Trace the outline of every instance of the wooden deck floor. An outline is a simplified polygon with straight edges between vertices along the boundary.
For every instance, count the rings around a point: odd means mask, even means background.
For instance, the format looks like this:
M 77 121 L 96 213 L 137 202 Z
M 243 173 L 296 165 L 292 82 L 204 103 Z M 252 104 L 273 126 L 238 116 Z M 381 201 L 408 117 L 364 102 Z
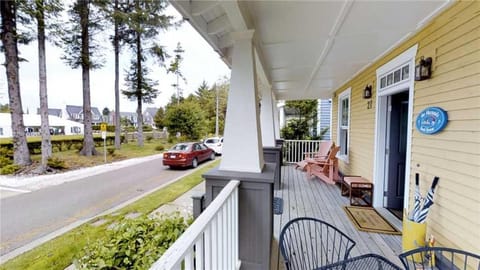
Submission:
M 357 230 L 346 215 L 342 207 L 349 204 L 348 198 L 340 195 L 340 186 L 330 185 L 316 178 L 307 180 L 306 173 L 299 170 L 294 169 L 294 166 L 284 166 L 282 169 L 282 189 L 275 191 L 274 196 L 283 198 L 283 215 L 274 215 L 274 242 L 272 245 L 272 254 L 271 269 L 284 269 L 283 261 L 278 249 L 278 240 L 281 229 L 285 223 L 294 218 L 302 216 L 307 216 L 319 218 L 337 227 L 356 241 L 356 246 L 352 249 L 351 256 L 355 256 L 367 253 L 372 253 L 379 254 L 387 258 L 396 264 L 401 265 L 397 255 L 401 253 L 401 236 L 395 235 L 362 232 Z M 376 209 L 380 213 L 396 227 L 401 230 L 401 221 L 396 218 L 385 209 Z

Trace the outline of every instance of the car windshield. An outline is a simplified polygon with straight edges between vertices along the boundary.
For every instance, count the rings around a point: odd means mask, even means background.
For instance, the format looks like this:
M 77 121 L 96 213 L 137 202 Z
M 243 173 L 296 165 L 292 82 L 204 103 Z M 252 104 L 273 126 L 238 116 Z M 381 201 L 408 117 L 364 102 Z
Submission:
M 172 150 L 179 151 L 187 151 L 189 149 L 189 145 L 187 144 L 178 144 L 174 146 L 170 149 Z
M 216 139 L 208 139 L 204 142 L 206 143 L 213 144 L 218 142 L 220 140 Z

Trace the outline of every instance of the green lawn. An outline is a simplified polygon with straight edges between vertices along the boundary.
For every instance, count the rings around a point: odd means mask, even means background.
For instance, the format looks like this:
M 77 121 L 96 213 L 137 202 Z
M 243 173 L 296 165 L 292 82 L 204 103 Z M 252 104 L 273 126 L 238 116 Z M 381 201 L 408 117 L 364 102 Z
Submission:
M 99 218 L 107 220 L 107 222 L 97 227 L 91 225 L 95 220 L 80 226 L 46 243 L 11 260 L 0 266 L 0 269 L 37 269 L 41 270 L 46 269 L 52 270 L 57 269 L 63 269 L 71 264 L 76 255 L 87 243 L 103 238 L 107 229 L 108 225 L 123 219 L 126 214 L 136 212 L 146 214 L 151 212 L 164 204 L 172 201 L 204 180 L 200 176 L 218 165 L 219 160 L 212 162 L 210 162 L 193 173 L 127 206 L 113 214 L 101 217 Z M 129 151 L 127 147 L 122 147 L 122 150 Z

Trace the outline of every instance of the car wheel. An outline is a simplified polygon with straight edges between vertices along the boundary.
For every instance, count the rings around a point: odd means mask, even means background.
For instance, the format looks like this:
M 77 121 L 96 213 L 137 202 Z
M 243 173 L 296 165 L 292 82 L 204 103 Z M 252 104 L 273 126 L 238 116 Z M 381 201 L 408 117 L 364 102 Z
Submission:
M 192 162 L 192 167 L 195 168 L 198 166 L 198 162 L 197 158 L 194 158 Z
M 215 152 L 212 152 L 210 156 L 210 160 L 214 160 L 216 155 Z

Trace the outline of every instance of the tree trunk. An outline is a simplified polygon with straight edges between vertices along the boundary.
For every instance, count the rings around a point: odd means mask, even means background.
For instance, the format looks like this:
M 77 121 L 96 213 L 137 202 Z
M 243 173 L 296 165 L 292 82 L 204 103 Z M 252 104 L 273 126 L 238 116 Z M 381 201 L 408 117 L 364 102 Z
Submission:
M 121 134 L 120 115 L 120 104 L 119 75 L 119 55 L 120 51 L 119 38 L 119 24 L 118 19 L 116 16 L 114 19 L 114 42 L 115 64 L 115 121 L 115 148 L 120 150 L 120 142 L 121 144 L 120 138 Z M 119 12 L 118 1 L 119 0 L 115 0 L 114 5 L 115 12 Z
M 138 31 L 137 34 L 136 38 L 137 56 L 137 90 L 136 88 L 137 96 L 137 121 L 138 125 L 137 132 L 137 142 L 138 146 L 142 146 L 144 145 L 143 140 L 143 126 L 142 103 L 142 80 L 143 76 L 142 69 L 142 56 L 141 39 L 141 35 Z M 138 0 L 136 3 L 138 9 Z
M 80 18 L 82 46 L 81 51 L 82 65 L 82 76 L 83 98 L 84 133 L 83 147 L 80 152 L 82 155 L 89 156 L 97 154 L 94 143 L 92 129 L 92 117 L 90 97 L 90 88 L 89 73 L 91 65 L 90 61 L 89 44 L 89 30 L 88 26 L 89 12 L 89 5 L 87 0 L 79 0 L 80 8 Z
M 29 165 L 31 162 L 29 151 L 26 139 L 25 128 L 23 121 L 23 115 L 20 91 L 19 76 L 18 53 L 17 43 L 16 22 L 16 1 L 0 1 L 0 8 L 2 24 L 1 38 L 4 46 L 6 73 L 8 86 L 9 104 L 11 115 L 11 121 L 13 138 L 14 156 L 14 163 L 21 166 Z
M 41 161 L 41 172 L 45 172 L 47 168 L 47 163 L 52 154 L 51 147 L 51 139 L 49 129 L 48 106 L 46 67 L 45 31 L 44 8 L 44 0 L 36 1 L 37 14 L 36 12 L 37 26 L 38 52 L 39 62 L 39 90 L 40 104 L 41 126 L 41 134 L 42 138 L 41 147 L 41 152 L 42 156 Z

